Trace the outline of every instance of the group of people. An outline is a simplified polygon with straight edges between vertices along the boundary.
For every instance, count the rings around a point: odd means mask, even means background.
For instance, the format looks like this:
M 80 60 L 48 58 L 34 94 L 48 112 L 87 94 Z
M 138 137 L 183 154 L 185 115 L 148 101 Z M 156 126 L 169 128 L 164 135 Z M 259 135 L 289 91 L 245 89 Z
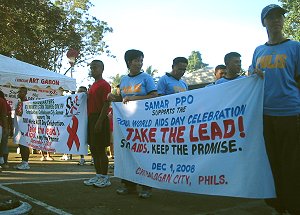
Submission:
M 3 113 L 0 123 L 3 124 L 2 128 L 2 139 L 0 143 L 0 168 L 5 168 L 5 169 L 9 168 L 8 161 L 8 156 L 9 152 L 8 147 L 8 138 L 9 136 L 13 137 L 13 133 L 14 129 L 18 130 L 13 126 L 19 126 L 16 122 L 16 117 L 14 119 L 14 123 L 11 117 L 11 108 L 5 98 L 4 93 L 0 90 L 0 104 L 4 106 L 1 111 L 1 115 Z M 18 145 L 18 150 L 21 155 L 22 162 L 18 164 L 14 167 L 19 170 L 26 170 L 30 169 L 29 163 L 30 151 L 31 151 L 30 147 L 25 146 L 21 144 Z M 23 110 L 23 102 L 27 100 L 27 87 L 20 87 L 18 93 L 18 102 L 15 108 L 15 115 L 18 116 L 22 116 Z M 40 161 L 52 161 L 54 160 L 50 152 L 42 151 L 36 152 L 38 151 L 32 148 L 32 153 L 40 153 L 41 155 Z M 87 88 L 83 86 L 78 88 L 78 93 L 87 93 Z M 84 165 L 85 162 L 84 155 L 82 155 L 77 165 Z M 59 159 L 65 159 L 66 156 L 71 157 L 71 155 L 65 154 Z M 93 166 L 94 161 L 92 157 L 91 162 Z M 112 149 L 108 151 L 111 155 L 113 157 L 111 153 Z M 14 140 L 15 143 L 18 143 L 18 141 Z
M 11 113 L 12 110 L 5 97 L 3 92 L 1 90 L 0 92 L 0 112 L 1 116 L 0 121 L 0 138 L 1 136 L 0 143 L 0 170 L 9 168 L 8 161 L 8 156 L 9 152 L 8 145 L 8 140 L 9 136 L 13 137 L 14 126 L 16 126 L 16 124 L 12 122 Z M 22 158 L 22 162 L 16 166 L 16 168 L 21 170 L 25 170 L 30 168 L 28 163 L 30 152 L 30 151 L 29 147 L 21 145 L 19 145 L 20 153 Z M 23 101 L 26 101 L 27 88 L 21 86 L 18 92 L 18 102 L 16 107 L 15 108 L 15 114 L 21 116 L 22 114 L 22 105 Z
M 266 200 L 267 204 L 274 208 L 277 214 L 287 213 L 292 214 L 300 214 L 299 198 L 300 194 L 300 43 L 286 38 L 283 33 L 284 15 L 287 11 L 278 5 L 272 4 L 262 9 L 261 16 L 262 25 L 267 29 L 268 41 L 264 44 L 257 47 L 253 55 L 252 65 L 248 68 L 251 75 L 255 74 L 265 79 L 263 118 L 265 144 L 275 183 L 276 193 L 276 198 Z M 93 60 L 90 65 L 91 75 L 95 81 L 88 91 L 88 141 L 93 158 L 96 176 L 83 182 L 85 185 L 103 188 L 111 185 L 108 174 L 108 160 L 106 149 L 110 144 L 110 128 L 108 114 L 110 102 L 121 102 L 125 104 L 131 101 L 153 98 L 159 96 L 188 91 L 188 85 L 180 78 L 184 75 L 189 61 L 184 57 L 177 57 L 173 60 L 172 71 L 162 76 L 156 85 L 152 77 L 142 71 L 144 55 L 142 51 L 131 49 L 126 52 L 124 57 L 129 73 L 120 80 L 120 94 L 112 94 L 110 83 L 103 79 L 104 63 L 100 60 Z M 231 52 L 225 55 L 224 64 L 216 67 L 215 71 L 216 81 L 208 87 L 241 78 L 241 55 L 236 52 Z M 122 179 L 123 186 L 117 189 L 117 194 L 124 195 L 137 193 L 137 183 Z M 152 188 L 141 184 L 142 190 L 137 194 L 142 198 L 150 198 Z M 2 100 L 0 99 L 1 122 L 0 131 L 5 134 L 7 126 L 4 119 L 6 115 L 2 114 Z M 21 147 L 22 157 L 22 165 L 26 167 L 28 162 L 29 150 Z
M 267 6 L 262 10 L 261 17 L 262 25 L 267 29 L 268 41 L 264 44 L 257 47 L 253 55 L 252 64 L 248 71 L 251 75 L 255 74 L 265 79 L 264 102 L 264 120 L 263 120 L 265 144 L 275 183 L 277 197 L 266 201 L 268 205 L 274 208 L 277 214 L 287 213 L 292 214 L 300 214 L 300 208 L 298 202 L 300 194 L 300 98 L 300 43 L 285 38 L 283 34 L 284 15 L 287 11 L 278 5 L 272 4 Z M 122 78 L 120 84 L 120 95 L 110 93 L 110 86 L 102 77 L 104 66 L 103 62 L 98 60 L 91 63 L 91 71 L 95 81 L 89 94 L 89 117 L 90 143 L 93 147 L 92 154 L 97 152 L 100 157 L 99 168 L 95 165 L 97 176 L 84 182 L 87 185 L 93 185 L 99 187 L 105 187 L 111 184 L 107 176 L 107 159 L 103 149 L 110 143 L 105 136 L 105 127 L 107 107 L 109 102 L 122 102 L 126 104 L 131 101 L 152 98 L 159 96 L 186 91 L 189 87 L 181 78 L 184 74 L 189 61 L 183 57 L 178 57 L 173 60 L 172 71 L 161 77 L 156 86 L 151 76 L 142 71 L 144 53 L 138 50 L 128 50 L 125 54 L 125 60 L 129 74 Z M 214 70 L 217 81 L 210 85 L 219 84 L 244 77 L 240 75 L 241 67 L 241 55 L 236 52 L 229 52 L 224 59 L 225 65 L 220 65 Z M 136 183 L 126 180 L 121 180 L 124 186 L 117 189 L 117 193 L 121 195 L 136 193 Z M 138 194 L 142 198 L 147 198 L 151 196 L 151 188 L 142 184 L 142 191 Z M 96 137 L 97 129 L 99 135 Z

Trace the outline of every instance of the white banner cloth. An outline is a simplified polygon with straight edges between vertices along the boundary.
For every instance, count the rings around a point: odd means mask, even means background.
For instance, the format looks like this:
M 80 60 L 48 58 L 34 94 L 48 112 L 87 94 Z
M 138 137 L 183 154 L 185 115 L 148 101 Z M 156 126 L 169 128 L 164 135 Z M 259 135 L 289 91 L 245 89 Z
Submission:
M 264 144 L 262 115 L 263 107 L 263 81 L 255 76 L 249 77 L 210 87 L 139 101 L 131 101 L 125 105 L 120 102 L 113 103 L 114 123 L 115 176 L 135 182 L 157 188 L 192 193 L 253 198 L 270 198 L 275 196 L 274 184 Z
M 23 102 L 23 112 L 22 116 L 16 116 L 15 131 L 15 142 L 36 149 L 44 151 L 61 153 L 87 155 L 87 94 L 82 93 L 65 96 L 60 96 L 47 99 L 29 101 Z

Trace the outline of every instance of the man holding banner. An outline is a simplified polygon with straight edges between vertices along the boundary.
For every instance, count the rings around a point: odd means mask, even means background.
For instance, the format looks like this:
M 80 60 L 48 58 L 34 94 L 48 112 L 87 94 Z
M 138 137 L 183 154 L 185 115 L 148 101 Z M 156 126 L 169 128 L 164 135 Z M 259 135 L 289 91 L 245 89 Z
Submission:
M 243 197 L 248 198 L 273 198 L 275 193 L 272 176 L 263 140 L 262 110 L 263 106 L 263 81 L 256 76 L 252 76 L 205 88 L 177 93 L 164 96 L 127 102 L 113 102 L 114 121 L 115 167 L 114 176 L 145 186 L 169 190 L 202 194 Z M 127 194 L 131 191 L 127 185 L 120 194 Z M 229 96 L 224 98 L 220 91 L 225 92 Z M 121 93 L 124 89 L 121 80 Z
M 278 5 L 272 4 L 262 9 L 261 16 L 262 25 L 266 28 L 268 36 L 268 41 L 264 44 L 257 47 L 253 55 L 251 70 L 261 75 L 264 70 L 265 87 L 264 90 L 264 137 L 268 155 L 272 170 L 276 188 L 276 192 L 277 198 L 269 199 L 265 202 L 281 214 L 287 211 L 291 214 L 300 214 L 299 197 L 300 199 L 300 101 L 300 91 L 298 87 L 300 83 L 300 42 L 294 41 L 285 38 L 283 33 L 284 15 L 287 11 Z
M 143 64 L 144 55 L 142 51 L 133 49 L 125 52 L 125 56 L 124 56 L 127 67 L 129 70 L 129 74 L 121 79 L 120 87 L 120 91 L 121 95 L 117 95 L 109 94 L 109 100 L 116 102 L 123 102 L 123 104 L 127 104 L 130 101 L 142 100 L 158 96 L 155 84 L 153 78 L 149 75 L 141 71 Z M 119 195 L 124 195 L 136 193 L 136 183 L 130 181 L 123 178 L 121 182 L 125 185 L 116 190 Z M 151 187 L 142 184 L 142 190 L 139 194 L 139 197 L 144 198 L 149 198 L 151 195 Z M 123 168 L 123 171 L 129 171 L 132 169 L 128 168 Z
M 159 79 L 157 86 L 157 90 L 159 95 L 167 95 L 175 93 L 187 91 L 188 90 L 188 86 L 185 81 L 181 79 L 183 75 L 184 75 L 188 64 L 188 60 L 184 57 L 176 57 L 173 61 L 172 67 L 172 71 L 169 73 L 167 73 Z

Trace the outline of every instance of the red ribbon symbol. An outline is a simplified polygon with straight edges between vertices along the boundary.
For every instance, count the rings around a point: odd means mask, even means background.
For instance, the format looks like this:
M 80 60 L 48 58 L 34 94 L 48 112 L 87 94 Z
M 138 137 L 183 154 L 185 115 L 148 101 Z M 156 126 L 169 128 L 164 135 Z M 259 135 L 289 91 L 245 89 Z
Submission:
M 71 150 L 73 144 L 73 140 L 74 141 L 76 145 L 77 151 L 79 151 L 80 144 L 79 139 L 77 135 L 78 124 L 78 120 L 76 116 L 73 116 L 72 118 L 73 124 L 73 125 L 71 128 L 70 125 L 68 125 L 67 130 L 69 134 L 69 137 L 67 143 L 69 150 Z

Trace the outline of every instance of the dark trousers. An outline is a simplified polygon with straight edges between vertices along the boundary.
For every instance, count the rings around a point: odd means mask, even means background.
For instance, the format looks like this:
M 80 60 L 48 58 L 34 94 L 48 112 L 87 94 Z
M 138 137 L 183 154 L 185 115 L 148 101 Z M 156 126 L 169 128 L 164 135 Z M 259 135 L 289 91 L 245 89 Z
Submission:
M 22 159 L 22 161 L 24 161 L 28 162 L 30 153 L 30 151 L 29 147 L 19 144 L 20 152 Z
M 139 185 L 135 183 L 124 179 L 121 180 L 121 181 L 127 189 L 136 189 L 136 185 Z M 152 188 L 148 186 L 144 185 L 140 185 L 143 191 L 144 190 L 151 190 Z
M 267 199 L 266 203 L 280 212 L 287 210 L 292 214 L 300 214 L 300 116 L 264 116 L 264 136 L 266 148 L 272 171 L 274 179 L 277 198 L 273 199 Z
M 4 134 L 2 134 L 2 137 L 0 145 L 0 157 L 3 157 L 4 159 L 4 163 L 7 163 L 8 156 L 9 152 L 8 147 L 8 133 Z
M 102 129 L 102 130 L 98 132 L 98 130 L 96 133 L 95 126 L 95 125 L 99 117 L 99 113 L 90 114 L 88 118 L 88 143 L 90 146 L 91 153 L 94 160 L 94 166 L 97 174 L 107 175 L 108 169 L 108 162 L 109 164 L 108 158 L 106 152 L 106 147 L 109 146 L 110 142 L 110 130 L 108 117 L 105 118 L 103 122 Z

